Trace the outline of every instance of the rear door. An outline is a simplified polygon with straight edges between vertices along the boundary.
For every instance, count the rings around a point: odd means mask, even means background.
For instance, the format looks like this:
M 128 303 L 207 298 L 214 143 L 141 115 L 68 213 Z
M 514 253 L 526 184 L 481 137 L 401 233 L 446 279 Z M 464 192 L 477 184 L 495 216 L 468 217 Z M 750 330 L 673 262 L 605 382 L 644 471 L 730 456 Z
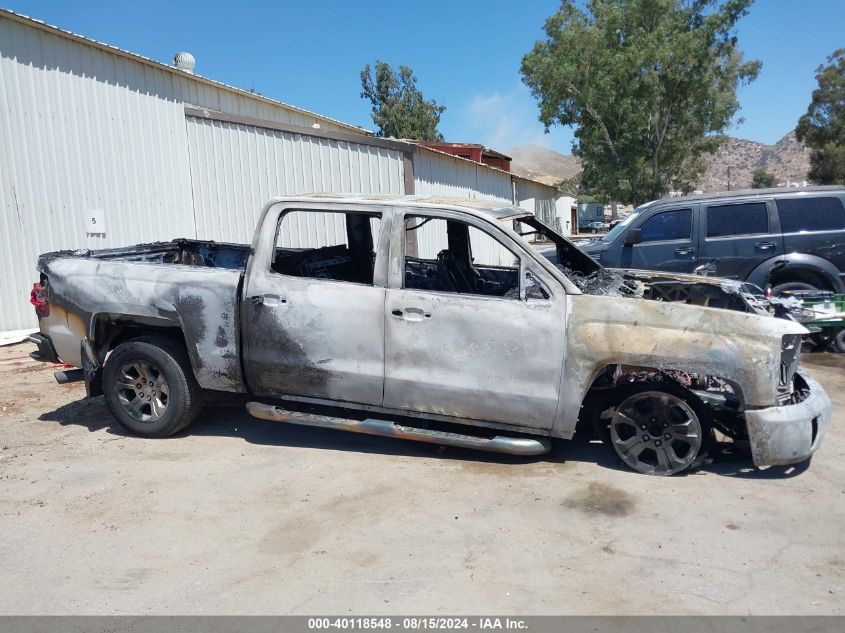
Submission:
M 624 246 L 624 239 L 614 242 L 614 248 L 621 249 L 618 260 L 621 268 L 627 268 L 666 271 L 685 273 L 693 272 L 697 265 L 698 257 L 698 229 L 697 204 L 686 203 L 675 206 L 662 207 L 631 225 L 630 229 L 641 229 L 642 243 L 630 246 Z
M 744 280 L 760 262 L 784 253 L 783 237 L 776 230 L 777 222 L 773 200 L 756 198 L 752 200 L 726 202 L 722 201 L 713 201 L 702 203 L 702 226 L 699 258 L 700 264 L 714 262 L 715 276 Z
M 793 195 L 780 198 L 776 201 L 786 251 L 819 256 L 833 263 L 841 273 L 845 273 L 845 208 L 842 197 L 833 193 L 824 195 Z
M 373 405 L 382 405 L 384 370 L 384 304 L 385 290 L 384 257 L 376 258 L 381 214 L 376 212 L 311 209 L 277 210 L 277 219 L 268 214 L 264 223 L 277 227 L 275 233 L 264 229 L 249 267 L 241 309 L 244 364 L 248 385 L 253 393 L 268 396 L 295 396 L 345 401 Z

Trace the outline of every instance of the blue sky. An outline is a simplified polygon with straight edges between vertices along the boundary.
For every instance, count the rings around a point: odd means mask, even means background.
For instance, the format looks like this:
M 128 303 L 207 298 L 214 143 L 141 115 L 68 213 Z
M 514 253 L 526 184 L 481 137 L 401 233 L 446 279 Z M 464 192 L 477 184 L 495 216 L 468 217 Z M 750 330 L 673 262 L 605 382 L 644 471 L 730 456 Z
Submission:
M 537 118 L 537 106 L 518 76 L 521 57 L 542 34 L 543 21 L 560 6 L 556 0 L 513 0 L 398 2 L 394 1 L 226 2 L 183 0 L 176 2 L 94 2 L 2 0 L 0 5 L 78 33 L 170 64 L 176 50 L 189 50 L 197 60 L 196 73 L 246 89 L 254 88 L 267 96 L 371 129 L 368 105 L 360 97 L 360 68 L 376 59 L 413 67 L 425 95 L 447 106 L 439 127 L 448 140 L 479 142 L 502 151 L 530 142 L 570 153 L 572 130 L 555 128 L 547 136 Z M 845 0 L 758 0 L 738 26 L 738 39 L 748 58 L 761 60 L 764 68 L 756 82 L 739 90 L 744 122 L 731 130 L 732 135 L 772 144 L 794 127 L 799 116 L 805 111 L 815 84 L 814 71 L 833 50 L 845 46 Z

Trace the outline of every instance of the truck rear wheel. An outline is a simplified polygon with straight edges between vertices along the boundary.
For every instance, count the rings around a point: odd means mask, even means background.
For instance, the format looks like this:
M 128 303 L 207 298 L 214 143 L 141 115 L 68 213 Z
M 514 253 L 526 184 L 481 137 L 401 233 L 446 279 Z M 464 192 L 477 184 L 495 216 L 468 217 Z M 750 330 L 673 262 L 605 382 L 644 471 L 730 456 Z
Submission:
M 103 371 L 103 390 L 108 407 L 118 422 L 129 431 L 139 436 L 155 438 L 168 437 L 187 427 L 196 417 L 201 407 L 201 391 L 196 381 L 185 350 L 179 343 L 165 337 L 143 337 L 125 342 L 117 346 L 108 358 Z

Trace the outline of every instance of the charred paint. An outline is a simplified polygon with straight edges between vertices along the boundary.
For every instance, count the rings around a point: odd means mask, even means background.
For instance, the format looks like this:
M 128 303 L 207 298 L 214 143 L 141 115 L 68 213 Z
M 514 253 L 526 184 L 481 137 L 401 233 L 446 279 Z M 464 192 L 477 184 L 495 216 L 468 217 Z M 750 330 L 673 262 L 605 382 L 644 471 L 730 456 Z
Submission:
M 63 321 L 52 316 L 41 324 L 43 333 L 51 335 L 61 359 L 79 367 L 79 338 L 90 335 L 94 319 L 174 327 L 183 334 L 197 380 L 203 388 L 231 391 L 243 391 L 235 325 L 229 316 L 237 309 L 238 270 L 199 265 L 179 251 L 188 245 L 187 241 L 94 252 L 69 252 L 44 255 L 39 260 L 39 271 L 47 275 L 51 300 L 67 313 Z M 181 265 L 182 260 L 191 260 L 193 265 Z M 76 323 L 71 331 L 68 323 Z
M 505 205 L 409 198 L 381 199 L 340 197 L 273 201 L 265 208 L 245 273 L 245 296 L 274 299 L 266 304 L 239 301 L 240 267 L 248 247 L 183 241 L 99 252 L 57 253 L 41 257 L 39 270 L 48 275 L 52 296 L 65 312 L 41 322 L 64 360 L 78 365 L 80 323 L 88 333 L 97 315 L 177 327 L 184 335 L 198 381 L 204 388 L 242 392 L 245 388 L 240 368 L 241 336 L 244 338 L 243 364 L 250 372 L 250 388 L 268 395 L 312 396 L 391 410 L 439 414 L 479 425 L 509 424 L 535 433 L 538 428 L 555 437 L 572 437 L 582 402 L 593 381 L 608 365 L 623 364 L 666 371 L 698 372 L 730 381 L 740 387 L 749 411 L 777 410 L 777 415 L 789 417 L 778 404 L 781 342 L 785 335 L 800 335 L 807 331 L 798 324 L 769 317 L 764 303 L 756 303 L 736 282 L 641 271 L 607 272 L 558 235 L 558 253 L 573 257 L 561 263 L 588 279 L 580 279 L 581 287 L 539 254 L 501 219 L 525 216 L 525 211 Z M 485 227 L 521 257 L 523 276 L 528 272 L 550 291 L 550 297 L 525 299 L 468 296 L 467 294 L 411 292 L 403 287 L 403 216 L 407 208 L 436 208 L 438 214 Z M 378 208 L 384 226 L 375 267 L 387 277 L 370 285 L 290 277 L 270 272 L 276 222 L 285 205 L 323 210 L 351 204 L 350 208 Z M 808 399 L 794 410 L 809 410 L 810 404 L 824 413 L 824 399 Z M 766 424 L 774 412 L 753 416 L 755 423 Z M 424 314 L 432 318 L 406 320 L 404 314 Z M 239 314 L 245 326 L 238 333 Z

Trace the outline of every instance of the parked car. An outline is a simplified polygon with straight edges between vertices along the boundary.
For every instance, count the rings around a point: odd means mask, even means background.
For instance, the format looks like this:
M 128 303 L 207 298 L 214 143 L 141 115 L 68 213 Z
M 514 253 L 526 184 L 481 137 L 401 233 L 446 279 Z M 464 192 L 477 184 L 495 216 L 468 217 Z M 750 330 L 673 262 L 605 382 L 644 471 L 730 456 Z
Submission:
M 583 246 L 583 250 L 605 266 L 616 268 L 656 270 L 688 273 L 708 263 L 716 276 L 745 281 L 762 289 L 770 284 L 775 295 L 790 290 L 819 289 L 845 293 L 845 187 L 828 187 L 786 188 L 728 192 L 658 200 L 640 206 L 622 222 L 604 236 Z
M 599 221 L 595 221 L 589 223 L 584 226 L 584 230 L 595 234 L 601 232 L 608 230 L 608 225 L 603 222 Z
M 325 195 L 274 199 L 264 209 L 251 246 L 184 240 L 97 251 L 66 251 L 41 255 L 31 299 L 39 318 L 36 357 L 81 368 L 57 374 L 61 381 L 84 379 L 88 396 L 102 395 L 116 420 L 132 432 L 145 437 L 165 437 L 182 430 L 197 417 L 206 391 L 249 394 L 248 412 L 258 418 L 523 455 L 544 453 L 551 438 L 572 438 L 581 409 L 625 464 L 642 473 L 668 475 L 689 468 L 705 455 L 713 427 L 749 440 L 756 465 L 787 464 L 805 460 L 819 447 L 830 420 L 830 401 L 818 383 L 797 372 L 802 325 L 770 316 L 765 302 L 744 292 L 741 284 L 686 275 L 611 273 L 522 208 L 479 200 Z M 554 243 L 557 267 L 529 244 L 530 233 Z

